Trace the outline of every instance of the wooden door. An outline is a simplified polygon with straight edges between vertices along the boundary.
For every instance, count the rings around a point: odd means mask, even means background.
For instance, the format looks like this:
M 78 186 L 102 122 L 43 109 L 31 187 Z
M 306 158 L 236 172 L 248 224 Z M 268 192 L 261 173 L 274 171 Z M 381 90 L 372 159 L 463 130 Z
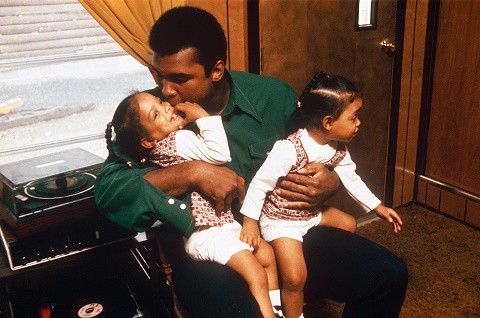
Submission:
M 440 5 L 433 79 L 433 84 L 425 163 L 425 176 L 454 186 L 480 196 L 480 90 L 480 0 L 442 0 Z
M 260 23 L 261 73 L 274 76 L 284 80 L 300 93 L 315 71 L 323 70 L 331 74 L 340 75 L 354 82 L 362 93 L 364 105 L 361 115 L 362 126 L 360 135 L 349 146 L 352 156 L 357 165 L 357 172 L 374 193 L 383 201 L 386 194 L 386 182 L 393 68 L 393 58 L 382 51 L 380 43 L 384 40 L 394 41 L 396 29 L 397 0 L 382 0 L 378 2 L 377 28 L 373 30 L 355 31 L 355 22 L 357 1 L 351 0 L 332 1 L 328 0 L 259 0 Z M 332 204 L 357 216 L 364 214 L 343 191 L 336 195 Z

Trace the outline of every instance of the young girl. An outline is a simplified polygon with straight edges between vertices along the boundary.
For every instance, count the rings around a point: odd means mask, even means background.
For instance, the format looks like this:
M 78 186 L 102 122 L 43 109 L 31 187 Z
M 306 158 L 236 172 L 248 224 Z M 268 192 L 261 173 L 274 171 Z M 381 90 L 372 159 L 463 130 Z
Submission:
M 115 131 L 117 141 L 124 149 L 128 149 L 129 155 L 138 160 L 162 167 L 167 167 L 192 160 L 200 160 L 219 165 L 231 160 L 227 139 L 220 116 L 210 116 L 200 105 L 193 103 L 181 103 L 173 107 L 169 104 L 150 94 L 142 92 L 133 94 L 124 99 L 117 108 L 112 121 L 107 127 L 106 135 L 109 152 L 113 153 L 111 137 L 112 124 Z M 240 240 L 241 225 L 234 220 L 232 211 L 216 214 L 212 204 L 194 191 L 191 195 L 191 208 L 195 221 L 196 231 L 186 240 L 185 250 L 193 260 L 212 261 L 229 266 L 244 278 L 257 302 L 264 317 L 275 317 L 269 293 L 280 301 L 277 272 L 273 250 L 268 243 L 260 244 L 252 253 L 249 245 Z M 198 136 L 191 130 L 181 130 L 187 123 L 195 122 L 199 132 Z
M 303 317 L 303 289 L 307 275 L 302 248 L 303 237 L 312 226 L 324 225 L 354 232 L 356 228 L 356 221 L 352 216 L 332 207 L 323 206 L 313 210 L 297 210 L 284 208 L 283 203 L 287 201 L 275 193 L 275 186 L 279 178 L 303 168 L 307 163 L 319 162 L 336 172 L 347 190 L 366 211 L 374 210 L 378 215 L 392 224 L 395 234 L 401 230 L 402 221 L 396 212 L 380 203 L 355 172 L 356 167 L 344 143 L 350 142 L 358 134 L 360 123 L 358 113 L 362 106 L 362 101 L 354 85 L 343 78 L 320 72 L 309 83 L 297 102 L 297 122 L 303 127 L 286 139 L 277 141 L 264 163 L 256 174 L 249 187 L 241 212 L 245 217 L 241 237 L 259 237 L 259 230 L 255 220 L 259 220 L 262 237 L 268 242 L 272 242 L 282 282 L 281 296 L 283 313 L 288 317 Z

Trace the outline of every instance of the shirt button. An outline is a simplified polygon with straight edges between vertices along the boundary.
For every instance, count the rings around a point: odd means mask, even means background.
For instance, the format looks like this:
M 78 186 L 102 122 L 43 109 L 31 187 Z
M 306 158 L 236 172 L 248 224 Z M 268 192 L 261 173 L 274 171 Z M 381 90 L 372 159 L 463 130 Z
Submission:
M 170 205 L 174 204 L 174 199 L 170 198 L 168 201 L 168 202 Z
M 186 209 L 186 205 L 185 204 L 181 204 L 180 207 L 180 209 L 185 210 Z

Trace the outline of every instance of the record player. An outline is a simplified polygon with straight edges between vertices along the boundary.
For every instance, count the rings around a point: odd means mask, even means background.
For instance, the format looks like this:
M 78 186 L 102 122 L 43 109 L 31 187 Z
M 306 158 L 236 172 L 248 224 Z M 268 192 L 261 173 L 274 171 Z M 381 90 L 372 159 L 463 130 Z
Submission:
M 0 214 L 18 236 L 24 236 L 34 234 L 49 228 L 81 219 L 96 212 L 96 208 L 93 198 L 93 191 L 96 175 L 105 160 L 81 148 L 72 149 L 30 159 L 20 161 L 0 166 Z

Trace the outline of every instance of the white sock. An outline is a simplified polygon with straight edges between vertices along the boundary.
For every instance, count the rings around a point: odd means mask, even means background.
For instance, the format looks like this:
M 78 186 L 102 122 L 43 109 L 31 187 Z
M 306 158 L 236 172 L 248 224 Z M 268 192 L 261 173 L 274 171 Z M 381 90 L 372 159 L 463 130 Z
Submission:
M 300 318 L 304 318 L 303 312 L 299 317 Z
M 274 290 L 269 291 L 269 296 L 273 307 L 274 306 L 281 306 L 281 303 L 280 290 L 278 289 Z

